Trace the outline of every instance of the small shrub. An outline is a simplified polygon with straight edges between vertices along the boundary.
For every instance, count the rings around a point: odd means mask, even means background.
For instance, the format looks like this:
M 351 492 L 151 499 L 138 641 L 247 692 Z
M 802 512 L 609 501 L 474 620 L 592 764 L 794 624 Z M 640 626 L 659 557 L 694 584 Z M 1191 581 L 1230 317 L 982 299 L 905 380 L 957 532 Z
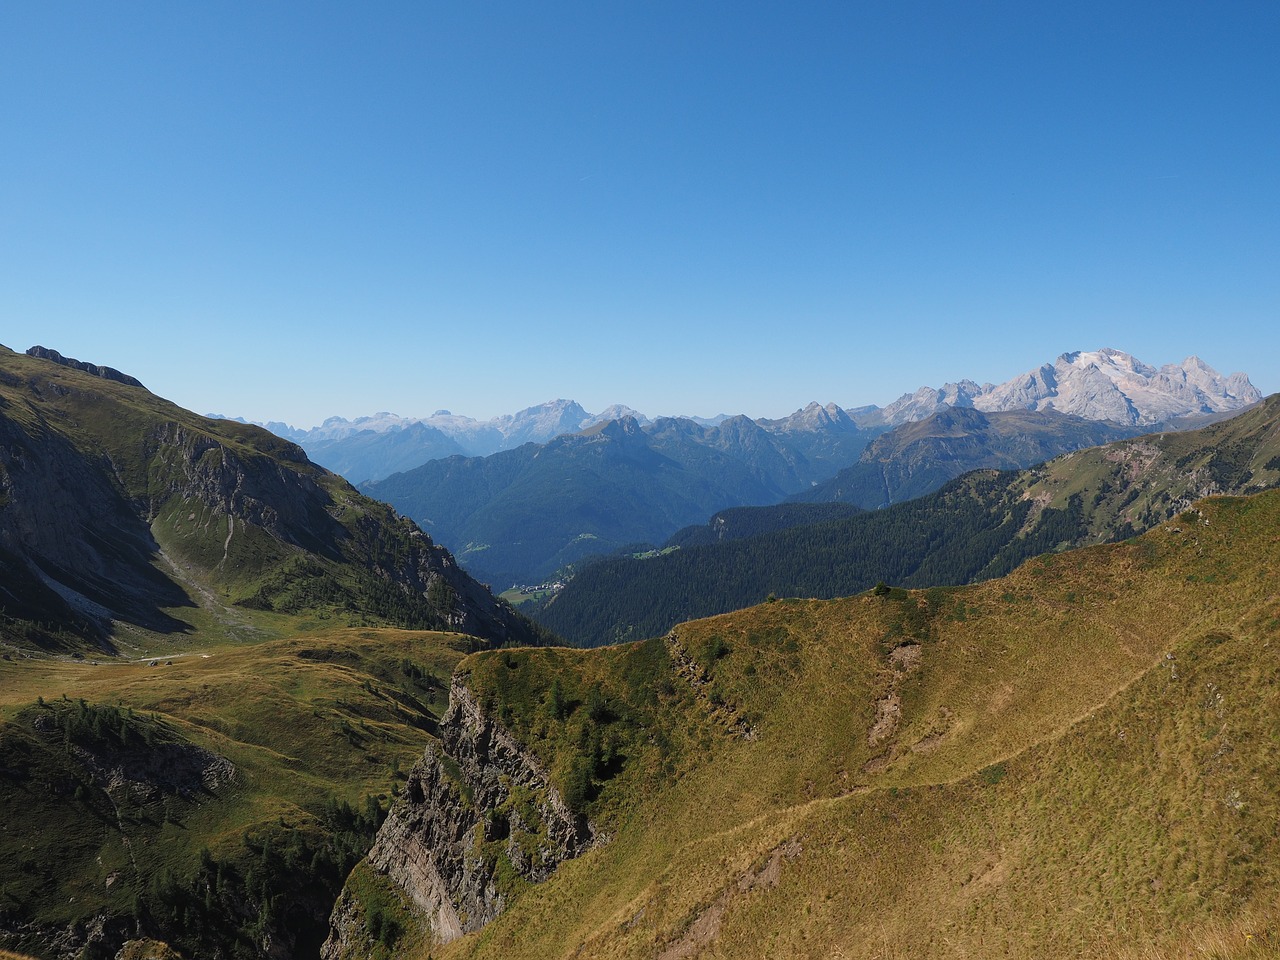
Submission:
M 1004 762 L 998 762 L 982 769 L 978 775 L 982 783 L 988 786 L 995 786 L 1005 778 L 1007 771 Z

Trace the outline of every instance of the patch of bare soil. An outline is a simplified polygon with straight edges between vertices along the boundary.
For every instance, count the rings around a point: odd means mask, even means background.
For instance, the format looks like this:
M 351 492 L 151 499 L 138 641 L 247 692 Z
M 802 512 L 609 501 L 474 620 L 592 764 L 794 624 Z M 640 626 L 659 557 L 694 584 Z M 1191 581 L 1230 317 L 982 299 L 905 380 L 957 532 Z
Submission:
M 874 747 L 893 737 L 901 720 L 902 702 L 899 690 L 904 677 L 920 667 L 924 653 L 921 645 L 912 643 L 896 647 L 888 656 L 889 663 L 893 671 L 885 694 L 876 704 L 876 718 L 868 734 L 868 744 Z
M 889 655 L 890 664 L 896 669 L 904 673 L 910 673 L 921 665 L 923 653 L 922 647 L 918 644 L 912 643 L 896 647 Z
M 780 881 L 784 862 L 790 862 L 800 855 L 802 848 L 798 840 L 792 839 L 773 849 L 767 862 L 758 869 L 751 869 L 742 874 L 735 883 L 721 893 L 719 897 L 701 912 L 678 940 L 670 944 L 658 955 L 657 960 L 684 960 L 698 955 L 718 937 L 725 916 L 734 901 L 754 891 L 776 887 Z
M 902 716 L 902 699 L 899 692 L 904 678 L 919 668 L 923 659 L 923 649 L 920 644 L 910 643 L 895 648 L 888 656 L 891 672 L 886 692 L 876 703 L 876 717 L 868 733 L 868 746 L 875 747 L 888 743 L 890 748 L 882 755 L 863 765 L 863 771 L 870 773 L 878 772 L 888 766 L 894 755 L 894 741 Z
M 876 719 L 868 734 L 868 744 L 874 747 L 890 737 L 896 732 L 901 716 L 901 698 L 895 689 L 876 703 Z

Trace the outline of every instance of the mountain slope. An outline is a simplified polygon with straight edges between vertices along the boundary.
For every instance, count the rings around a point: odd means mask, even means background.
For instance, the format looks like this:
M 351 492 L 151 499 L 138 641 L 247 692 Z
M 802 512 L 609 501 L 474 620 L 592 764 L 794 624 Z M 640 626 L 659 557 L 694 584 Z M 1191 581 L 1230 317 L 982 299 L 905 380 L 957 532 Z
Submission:
M 185 957 L 299 959 L 317 956 L 332 905 L 350 868 L 367 850 L 401 774 L 434 738 L 454 664 L 479 643 L 460 636 L 395 630 L 330 628 L 322 634 L 229 643 L 210 630 L 195 655 L 176 653 L 156 660 L 76 659 L 33 654 L 0 659 L 0 924 L 0 944 L 46 960 L 125 956 L 172 956 L 125 945 L 142 937 L 169 943 Z
M 172 636 L 190 631 L 199 617 L 226 617 L 230 606 L 278 611 L 352 610 L 399 625 L 455 629 L 496 641 L 533 641 L 537 631 L 460 570 L 449 554 L 384 505 L 360 495 L 344 481 L 309 462 L 301 449 L 255 426 L 201 418 L 130 383 L 41 356 L 22 356 L 0 347 L 0 561 L 5 577 L 0 597 L 6 638 L 49 648 L 71 649 L 89 641 L 108 649 L 132 628 Z
M 636 544 L 658 544 L 679 529 L 729 506 L 775 503 L 835 469 L 825 464 L 815 464 L 784 437 L 788 430 L 828 439 L 810 442 L 817 456 L 825 446 L 833 456 L 864 442 L 867 434 L 846 421 L 835 425 L 826 414 L 811 430 L 795 424 L 768 429 L 744 417 L 729 418 L 715 426 L 701 426 L 688 419 L 665 418 L 644 426 L 631 418 L 602 422 L 579 433 L 481 458 L 449 458 L 361 487 L 411 517 L 452 549 L 473 574 L 497 585 L 540 582 L 566 564 Z
M 541 641 L 545 633 L 497 601 L 411 523 L 307 460 L 301 449 L 255 426 L 201 418 L 151 394 L 133 377 L 38 349 L 24 356 L 0 348 L 0 823 L 0 945 L 44 958 L 172 955 L 138 938 L 165 942 L 187 957 L 286 959 L 316 957 L 334 900 L 351 866 L 366 852 L 405 767 L 434 739 L 452 667 L 464 654 L 490 645 Z M 441 632 L 388 629 L 385 624 L 438 627 Z
M 933 494 L 877 511 L 823 524 L 675 552 L 641 560 L 611 559 L 587 566 L 537 612 L 538 619 L 574 643 L 590 645 L 661 634 L 676 622 L 747 606 L 769 595 L 831 597 L 856 593 L 880 581 L 907 586 L 957 584 L 1005 573 L 1030 556 L 1070 546 L 1120 539 L 1151 528 L 1203 496 L 1218 493 L 1248 493 L 1280 483 L 1280 399 L 1278 395 L 1236 417 L 1196 431 L 1148 435 L 1064 455 L 1040 467 L 1004 474 L 980 472 L 962 477 Z
M 833 601 L 782 601 L 678 627 L 667 638 L 598 651 L 533 650 L 478 655 L 463 662 L 454 682 L 453 724 L 484 728 L 535 758 L 553 788 L 603 836 L 540 880 L 515 882 L 496 918 L 477 931 L 445 933 L 411 902 L 423 891 L 365 865 L 330 941 L 331 957 L 372 956 L 361 906 L 400 901 L 412 932 L 396 955 L 439 958 L 662 957 L 1059 957 L 1170 956 L 1222 925 L 1237 924 L 1240 957 L 1272 955 L 1279 894 L 1280 679 L 1274 585 L 1280 492 L 1245 499 L 1211 498 L 1137 540 L 1037 559 L 1001 580 L 956 590 L 888 591 Z M 383 832 L 451 811 L 486 767 L 466 759 L 453 768 L 462 791 L 402 799 Z M 510 836 L 475 830 L 475 854 L 504 882 L 503 858 L 522 849 L 514 827 Z M 496 810 L 490 822 L 514 824 L 519 802 Z M 433 753 L 410 778 L 441 762 Z
M 959 407 L 945 409 L 922 420 L 910 422 L 879 436 L 864 450 L 857 463 L 792 499 L 805 502 L 845 501 L 868 510 L 928 494 L 963 473 L 977 469 L 1022 469 L 1064 453 L 1143 433 L 1139 428 L 1052 412 L 1016 411 L 990 413 Z
M 850 516 L 860 512 L 859 508 L 843 502 L 784 503 L 769 507 L 739 507 L 720 511 L 711 517 L 707 523 L 686 527 L 672 535 L 664 545 L 665 548 L 677 547 L 685 548 L 741 539 L 800 526 L 812 525 Z

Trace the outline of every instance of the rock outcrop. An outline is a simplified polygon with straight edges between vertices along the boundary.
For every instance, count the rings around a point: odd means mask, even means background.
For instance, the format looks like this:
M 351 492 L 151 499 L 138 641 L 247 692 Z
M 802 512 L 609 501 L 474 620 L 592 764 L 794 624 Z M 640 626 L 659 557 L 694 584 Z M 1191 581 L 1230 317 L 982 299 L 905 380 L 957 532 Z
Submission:
M 443 945 L 494 920 L 508 906 L 514 876 L 534 884 L 549 878 L 561 862 L 578 856 L 602 839 L 585 817 L 570 810 L 537 759 L 494 719 L 488 716 L 467 688 L 464 674 L 454 677 L 448 709 L 440 724 L 441 743 L 428 749 L 411 772 L 402 795 L 386 818 L 365 864 L 402 891 L 413 904 L 433 941 Z M 321 953 L 325 960 L 342 960 L 362 956 L 363 944 L 370 943 L 366 910 L 349 885 L 334 910 L 330 935 Z
M 81 361 L 63 356 L 58 351 L 37 345 L 30 348 L 25 352 L 28 356 L 48 360 L 105 379 L 136 387 L 143 388 L 143 384 L 137 379 L 111 367 Z

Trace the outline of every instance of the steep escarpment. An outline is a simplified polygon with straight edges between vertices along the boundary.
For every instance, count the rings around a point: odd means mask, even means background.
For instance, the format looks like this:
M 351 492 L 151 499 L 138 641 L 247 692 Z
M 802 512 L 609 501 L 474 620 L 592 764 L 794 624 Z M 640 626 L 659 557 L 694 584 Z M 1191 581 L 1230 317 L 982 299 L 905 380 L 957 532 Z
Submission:
M 200 417 L 150 393 L 131 377 L 105 376 L 94 366 L 47 355 L 21 356 L 0 347 L 0 600 L 0 630 L 11 644 L 70 650 L 88 644 L 110 650 L 122 623 L 165 635 L 192 631 L 196 607 L 236 606 L 287 613 L 319 610 L 409 627 L 456 630 L 497 642 L 537 642 L 539 631 L 462 571 L 448 552 L 387 506 L 362 496 L 340 478 L 309 462 L 302 449 L 255 426 Z
M 0 571 L 4 573 L 0 605 L 9 634 L 45 647 L 65 646 L 82 637 L 109 647 L 107 622 L 113 618 L 158 631 L 181 630 L 183 623 L 165 611 L 191 604 L 184 592 L 149 563 L 158 550 L 147 524 L 104 469 L 93 469 L 68 438 L 39 419 L 23 422 L 9 415 L 10 404 L 0 404 Z
M 561 862 L 578 856 L 600 839 L 587 817 L 570 809 L 538 760 L 482 708 L 465 684 L 465 674 L 453 678 L 449 709 L 440 723 L 441 744 L 428 750 L 410 774 L 400 799 L 392 808 L 363 867 L 363 884 L 349 882 L 334 912 L 331 934 L 322 952 L 326 960 L 362 956 L 378 940 L 388 946 L 403 933 L 443 945 L 484 926 L 500 915 L 515 895 L 530 884 L 547 880 Z M 389 893 L 410 905 L 417 928 L 388 938 L 385 914 L 379 904 Z

